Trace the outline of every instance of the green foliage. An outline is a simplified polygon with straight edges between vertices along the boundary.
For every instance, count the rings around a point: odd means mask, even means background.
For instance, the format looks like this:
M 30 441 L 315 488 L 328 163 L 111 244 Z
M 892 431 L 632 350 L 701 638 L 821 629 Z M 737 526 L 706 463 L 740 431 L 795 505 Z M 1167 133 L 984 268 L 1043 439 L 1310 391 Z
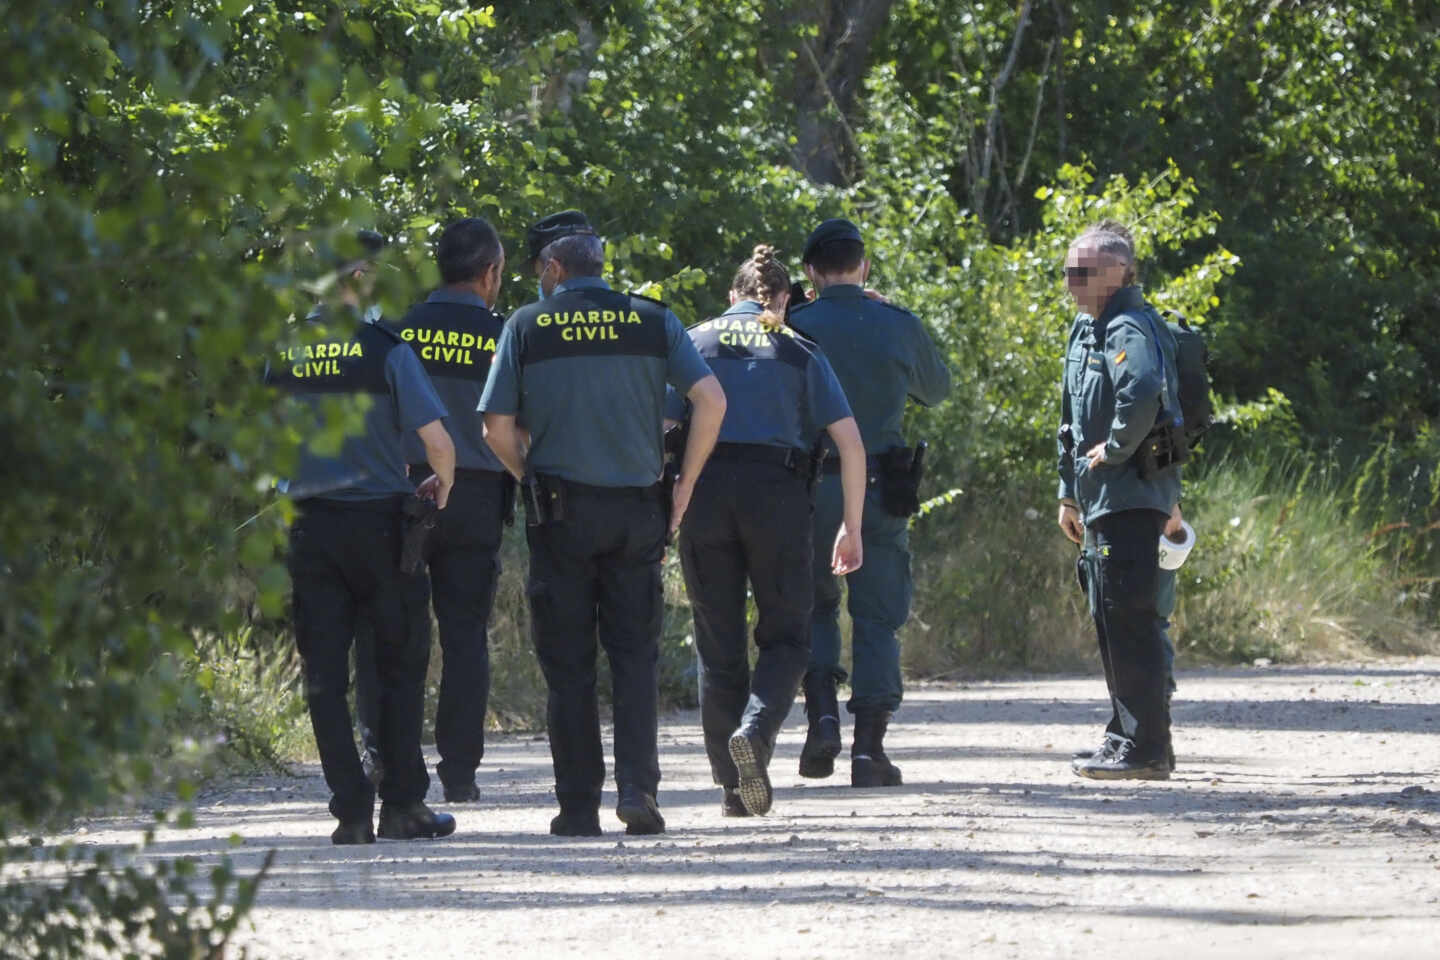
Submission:
M 0 864 L 12 875 L 24 875 L 0 884 L 0 956 L 7 960 L 67 960 L 97 956 L 167 960 L 211 960 L 226 956 L 230 941 L 253 906 L 258 889 L 274 858 L 274 850 L 268 853 L 256 875 L 238 878 L 228 857 L 202 875 L 194 859 L 159 860 L 147 865 L 139 856 L 153 839 L 152 829 L 139 849 L 124 857 L 72 847 L 49 849 L 13 847 L 0 852 Z M 204 900 L 194 891 L 198 885 L 210 888 Z

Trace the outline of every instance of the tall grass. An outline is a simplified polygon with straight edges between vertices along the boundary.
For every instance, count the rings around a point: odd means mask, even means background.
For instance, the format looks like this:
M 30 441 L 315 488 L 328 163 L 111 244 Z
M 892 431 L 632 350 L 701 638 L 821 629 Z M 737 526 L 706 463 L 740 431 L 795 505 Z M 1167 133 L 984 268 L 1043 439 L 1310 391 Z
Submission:
M 1197 531 L 1198 543 L 1179 580 L 1179 603 L 1170 634 L 1188 662 L 1295 661 L 1440 649 L 1434 622 L 1440 526 L 1427 482 L 1395 483 L 1386 478 L 1404 474 L 1383 447 L 1353 472 L 1294 456 L 1263 464 L 1233 455 L 1198 465 L 1187 473 L 1183 511 Z M 961 499 L 953 508 L 919 520 L 914 530 L 916 613 L 903 632 L 905 665 L 911 677 L 942 677 L 1002 671 L 1074 668 L 1096 660 L 1094 636 L 1074 574 L 1075 550 L 1056 528 L 1053 494 L 1047 484 L 1009 490 Z

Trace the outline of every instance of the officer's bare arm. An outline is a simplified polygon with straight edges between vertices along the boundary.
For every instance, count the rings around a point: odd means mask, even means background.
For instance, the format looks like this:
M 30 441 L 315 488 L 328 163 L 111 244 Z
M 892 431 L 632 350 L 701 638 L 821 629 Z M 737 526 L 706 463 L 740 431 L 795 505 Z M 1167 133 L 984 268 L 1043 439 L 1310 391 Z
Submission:
M 434 473 L 434 480 L 427 484 L 427 494 L 432 490 L 437 506 L 442 509 L 447 505 L 449 493 L 453 486 L 456 457 L 453 442 L 442 421 L 438 419 L 419 427 L 417 431 L 425 448 L 427 461 Z
M 523 480 L 525 471 L 523 431 L 518 427 L 515 415 L 500 414 L 487 412 L 484 416 L 484 439 L 509 472 L 518 480 Z
M 861 566 L 863 559 L 861 538 L 864 499 L 867 485 L 866 455 L 857 423 L 853 417 L 848 417 L 828 425 L 827 432 L 836 445 L 840 457 L 843 500 L 843 522 L 832 553 L 832 570 L 839 575 L 852 572 Z
M 682 519 L 696 480 L 713 450 L 726 411 L 726 398 L 718 379 L 712 374 L 696 382 L 686 394 L 692 408 L 689 433 L 679 476 L 673 490 L 670 529 L 672 534 L 677 530 Z
M 692 405 L 689 435 L 681 469 L 681 480 L 688 480 L 693 484 L 713 450 L 726 411 L 727 403 L 724 392 L 717 378 L 713 374 L 703 378 L 692 386 L 687 395 Z

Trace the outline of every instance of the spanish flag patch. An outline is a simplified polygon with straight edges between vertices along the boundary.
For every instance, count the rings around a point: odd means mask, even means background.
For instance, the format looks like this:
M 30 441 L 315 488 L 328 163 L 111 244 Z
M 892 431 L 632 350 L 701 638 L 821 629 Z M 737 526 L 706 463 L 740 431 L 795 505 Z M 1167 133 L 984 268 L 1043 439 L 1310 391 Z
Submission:
M 1122 349 L 1116 356 L 1114 362 L 1118 365 L 1124 362 L 1127 355 L 1126 351 Z

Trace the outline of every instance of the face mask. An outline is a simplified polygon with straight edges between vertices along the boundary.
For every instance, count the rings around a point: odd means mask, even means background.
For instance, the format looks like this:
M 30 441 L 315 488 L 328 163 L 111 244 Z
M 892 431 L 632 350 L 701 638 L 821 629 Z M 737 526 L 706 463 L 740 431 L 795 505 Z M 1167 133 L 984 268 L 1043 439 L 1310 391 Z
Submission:
M 546 294 L 543 287 L 543 279 L 548 270 L 549 265 L 548 262 L 537 279 L 537 299 L 542 300 L 546 299 Z

